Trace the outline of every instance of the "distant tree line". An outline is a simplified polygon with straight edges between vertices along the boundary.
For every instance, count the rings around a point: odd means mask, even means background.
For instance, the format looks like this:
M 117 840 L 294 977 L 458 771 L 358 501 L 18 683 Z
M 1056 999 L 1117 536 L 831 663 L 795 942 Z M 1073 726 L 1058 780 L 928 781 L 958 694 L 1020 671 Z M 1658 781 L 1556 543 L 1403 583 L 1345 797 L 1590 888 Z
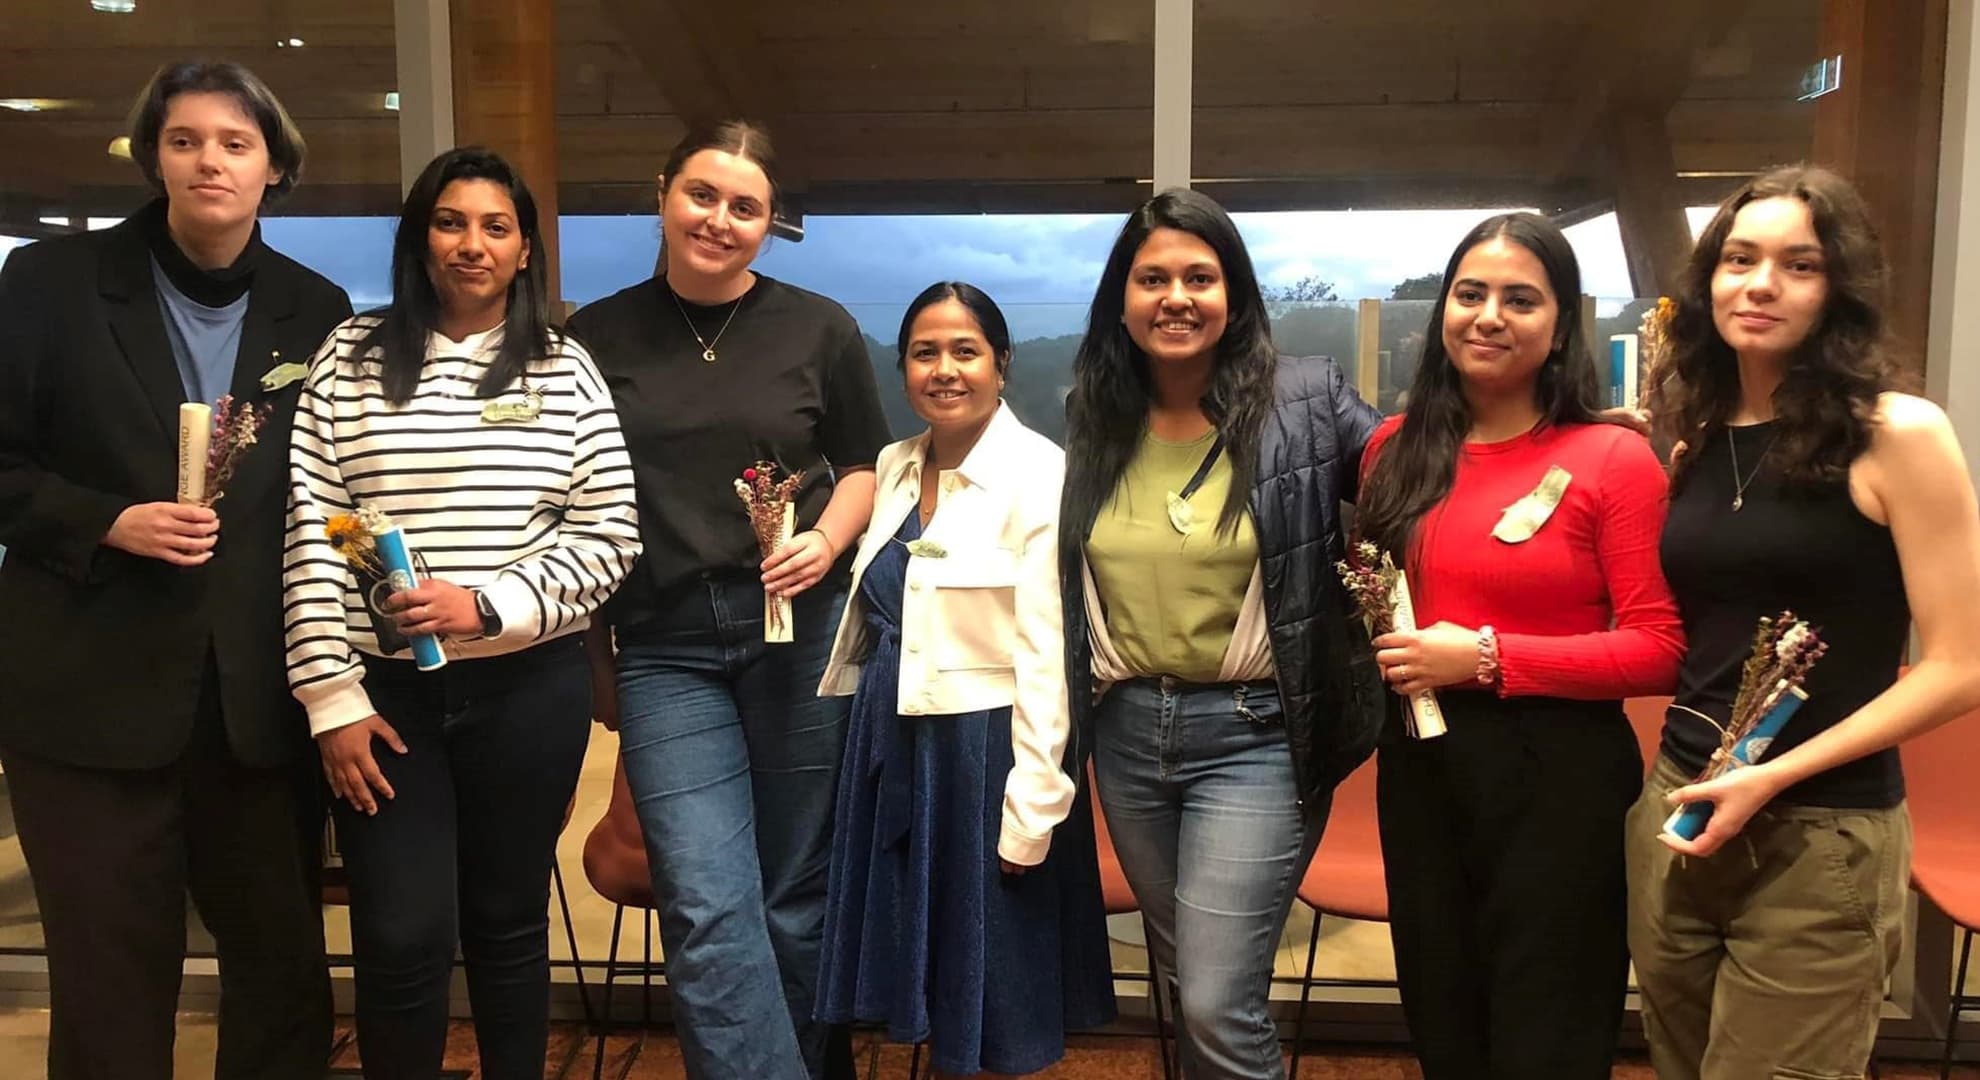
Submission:
M 1356 377 L 1357 304 L 1340 301 L 1332 283 L 1310 276 L 1292 284 L 1264 290 L 1279 351 L 1290 356 L 1332 356 L 1352 380 Z M 1377 406 L 1385 412 L 1397 411 L 1419 359 L 1435 300 L 1442 294 L 1443 275 L 1434 271 L 1397 283 L 1381 309 Z M 1028 426 L 1063 444 L 1065 401 L 1080 333 L 1018 341 L 1004 396 L 1014 412 Z M 890 427 L 896 438 L 904 438 L 925 428 L 904 396 L 894 346 L 864 334 Z M 1649 301 L 1633 301 L 1614 317 L 1597 319 L 1589 334 L 1597 355 L 1597 371 L 1607 393 L 1609 336 L 1636 330 Z

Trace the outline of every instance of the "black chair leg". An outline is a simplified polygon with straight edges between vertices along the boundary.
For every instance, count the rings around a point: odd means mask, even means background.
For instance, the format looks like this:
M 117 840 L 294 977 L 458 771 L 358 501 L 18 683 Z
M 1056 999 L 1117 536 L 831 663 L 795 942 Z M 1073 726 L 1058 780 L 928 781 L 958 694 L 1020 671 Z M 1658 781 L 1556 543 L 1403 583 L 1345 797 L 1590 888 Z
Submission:
M 612 1024 L 612 1007 L 611 1003 L 613 983 L 617 975 L 617 960 L 624 910 L 623 905 L 615 905 L 614 914 L 603 984 L 603 1012 L 597 1028 L 597 1044 L 593 1080 L 601 1080 L 606 1048 L 607 1037 Z
M 1145 915 L 1142 919 L 1144 940 L 1148 945 L 1150 999 L 1153 1005 L 1158 1039 L 1158 1053 L 1160 1057 L 1164 1080 L 1175 1080 L 1175 1062 L 1171 1054 L 1170 1034 L 1164 1001 L 1167 996 L 1167 982 L 1156 960 L 1152 939 L 1148 933 Z
M 866 1080 L 878 1080 L 882 1048 L 886 1040 L 884 1028 L 874 1032 L 867 1051 L 867 1057 Z
M 1952 990 L 1947 1023 L 1947 1029 L 1940 1074 L 1941 1080 L 1949 1080 L 1953 1053 L 1955 1047 L 1958 1021 L 1966 1002 L 1965 989 L 1969 962 L 1975 930 L 1966 929 L 1963 936 L 1956 978 Z
M 574 927 L 574 922 L 561 869 L 554 861 L 552 878 L 563 919 L 582 1011 L 587 1027 L 596 1029 L 597 1024 L 583 970 Z
M 1324 916 L 1318 909 L 1314 909 L 1308 951 L 1297 1011 L 1288 1076 L 1289 1080 L 1296 1080 L 1303 1049 L 1304 1029 L 1314 974 L 1318 942 Z
M 621 1074 L 621 1080 L 630 1075 L 632 1069 L 642 1053 L 653 1026 L 651 1008 L 652 980 L 655 970 L 652 958 L 652 947 L 654 926 L 657 922 L 657 910 L 644 909 L 642 914 L 643 930 L 643 960 L 641 968 L 642 986 L 641 1028 L 639 1038 L 629 1052 L 625 1069 Z
M 918 1041 L 914 1046 L 911 1054 L 908 1080 L 919 1080 L 919 1070 L 922 1046 Z

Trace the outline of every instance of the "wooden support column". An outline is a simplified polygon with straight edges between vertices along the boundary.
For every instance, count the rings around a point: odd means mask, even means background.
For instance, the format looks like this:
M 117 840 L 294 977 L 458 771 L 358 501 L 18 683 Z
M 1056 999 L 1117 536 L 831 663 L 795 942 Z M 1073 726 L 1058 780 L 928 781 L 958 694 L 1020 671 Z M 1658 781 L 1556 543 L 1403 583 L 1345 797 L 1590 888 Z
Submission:
M 519 169 L 536 202 L 543 249 L 531 257 L 541 260 L 548 279 L 553 318 L 561 319 L 561 283 L 558 253 L 557 193 L 556 87 L 554 61 L 555 23 L 553 0 L 452 0 L 453 76 L 456 139 L 459 145 L 481 145 L 500 153 Z
M 1851 179 L 1868 202 L 1893 270 L 1888 312 L 1902 362 L 1921 373 L 1929 323 L 1941 114 L 1945 79 L 1948 0 L 1824 0 L 1820 57 L 1842 57 L 1841 87 L 1817 99 L 1814 159 Z
M 1374 404 L 1379 401 L 1380 385 L 1380 316 L 1382 300 L 1364 297 L 1358 304 L 1357 313 L 1355 382 L 1357 391 L 1364 401 Z
M 1670 141 L 1662 111 L 1652 108 L 1624 108 L 1611 113 L 1610 139 L 1615 165 L 1616 190 L 1615 207 L 1632 288 L 1637 297 L 1655 297 L 1674 293 L 1692 245 Z
M 1152 178 L 1154 191 L 1190 187 L 1192 174 L 1194 27 L 1195 0 L 1155 0 L 1155 15 L 1153 112 L 1154 116 Z

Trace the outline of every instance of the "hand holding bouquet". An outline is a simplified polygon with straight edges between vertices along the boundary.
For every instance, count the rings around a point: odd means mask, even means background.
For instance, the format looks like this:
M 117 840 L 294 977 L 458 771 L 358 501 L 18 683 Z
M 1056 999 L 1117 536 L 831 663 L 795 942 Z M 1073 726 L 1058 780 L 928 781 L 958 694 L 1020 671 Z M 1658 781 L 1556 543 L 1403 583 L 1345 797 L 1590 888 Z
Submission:
M 236 403 L 230 393 L 219 398 L 214 406 L 191 402 L 180 405 L 177 502 L 210 507 L 223 496 L 226 483 L 231 480 L 245 454 L 257 442 L 270 410 L 257 410 L 252 403 Z
M 1405 573 L 1395 565 L 1390 555 L 1369 541 L 1360 541 L 1350 548 L 1349 559 L 1337 563 L 1336 568 L 1348 593 L 1354 601 L 1372 638 L 1393 632 L 1411 632 L 1417 629 Z M 1405 724 L 1407 735 L 1417 739 L 1428 739 L 1443 735 L 1447 729 L 1433 690 L 1423 690 L 1406 698 Z
M 744 470 L 741 477 L 734 482 L 735 491 L 748 512 L 761 554 L 766 559 L 791 539 L 794 530 L 795 496 L 804 475 L 803 470 L 794 471 L 780 480 L 776 479 L 777 465 L 768 461 L 759 461 Z M 765 592 L 765 642 L 787 643 L 793 640 L 791 600 L 788 596 Z
M 389 655 L 410 646 L 418 669 L 428 671 L 444 667 L 447 660 L 433 634 L 415 634 L 409 638 L 396 629 L 395 614 L 386 604 L 392 595 L 418 587 L 421 576 L 414 566 L 419 560 L 407 545 L 402 532 L 384 513 L 366 506 L 348 514 L 333 516 L 325 524 L 325 533 L 332 547 L 352 568 L 381 649 Z
M 1727 723 L 1722 726 L 1694 710 L 1687 710 L 1713 724 L 1721 732 L 1721 743 L 1694 784 L 1703 784 L 1756 762 L 1807 696 L 1802 687 L 1815 662 L 1826 652 L 1827 646 L 1816 631 L 1787 611 L 1778 616 L 1760 620 Z M 1663 825 L 1664 831 L 1683 840 L 1697 840 L 1714 814 L 1714 803 L 1701 800 L 1682 804 Z

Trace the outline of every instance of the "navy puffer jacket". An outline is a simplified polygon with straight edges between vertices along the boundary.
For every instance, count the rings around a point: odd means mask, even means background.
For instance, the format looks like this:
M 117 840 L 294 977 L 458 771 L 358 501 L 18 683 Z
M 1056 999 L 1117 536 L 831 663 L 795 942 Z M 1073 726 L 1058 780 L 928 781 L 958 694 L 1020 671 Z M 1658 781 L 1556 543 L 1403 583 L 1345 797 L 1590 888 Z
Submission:
M 1339 507 L 1357 495 L 1363 448 L 1382 416 L 1357 395 L 1331 357 L 1279 358 L 1275 406 L 1261 433 L 1257 479 L 1250 499 L 1260 551 L 1264 604 L 1301 805 L 1323 808 L 1332 789 L 1371 754 L 1384 714 L 1384 690 L 1364 628 L 1333 568 L 1346 548 Z M 1073 737 L 1068 749 L 1068 766 L 1077 770 L 1092 747 L 1093 685 L 1082 581 L 1082 551 L 1093 522 L 1067 520 L 1061 529 L 1061 575 Z

